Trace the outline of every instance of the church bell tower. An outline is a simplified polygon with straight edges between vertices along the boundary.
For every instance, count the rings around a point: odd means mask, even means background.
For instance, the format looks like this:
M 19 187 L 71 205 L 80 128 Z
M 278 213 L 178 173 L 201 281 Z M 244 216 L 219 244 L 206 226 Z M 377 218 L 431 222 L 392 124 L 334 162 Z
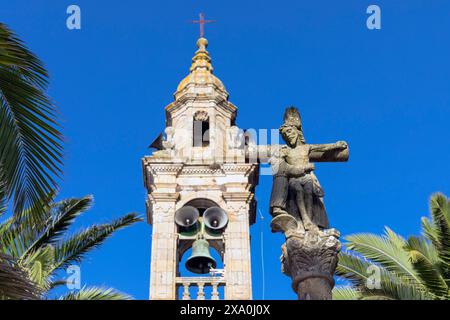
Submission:
M 144 183 L 148 193 L 146 201 L 148 222 L 152 227 L 150 283 L 150 299 L 241 299 L 252 299 L 250 241 L 250 225 L 254 224 L 256 204 L 253 193 L 258 182 L 258 163 L 246 160 L 244 148 L 245 140 L 241 130 L 235 124 L 237 109 L 228 99 L 228 94 L 222 82 L 214 75 L 210 57 L 207 49 L 208 41 L 202 36 L 197 42 L 198 49 L 193 58 L 189 73 L 179 84 L 174 96 L 174 101 L 165 108 L 166 113 L 165 130 L 151 145 L 158 150 L 142 159 Z

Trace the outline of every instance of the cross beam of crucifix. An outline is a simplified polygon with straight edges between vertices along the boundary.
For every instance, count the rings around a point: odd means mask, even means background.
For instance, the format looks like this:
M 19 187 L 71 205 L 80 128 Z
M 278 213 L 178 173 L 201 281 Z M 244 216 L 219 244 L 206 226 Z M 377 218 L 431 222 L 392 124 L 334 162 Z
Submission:
M 199 20 L 194 20 L 190 23 L 199 24 L 200 33 L 200 37 L 203 38 L 204 36 L 204 25 L 208 23 L 212 23 L 216 21 L 214 20 L 206 20 L 204 19 L 204 15 L 205 14 L 201 13 L 199 15 Z

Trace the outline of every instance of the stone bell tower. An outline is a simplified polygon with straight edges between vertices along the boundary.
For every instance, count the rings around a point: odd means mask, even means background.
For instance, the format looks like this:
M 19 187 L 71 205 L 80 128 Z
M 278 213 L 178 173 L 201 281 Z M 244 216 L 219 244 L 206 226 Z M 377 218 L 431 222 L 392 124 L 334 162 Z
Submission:
M 210 57 L 207 49 L 208 41 L 202 37 L 197 42 L 198 49 L 193 57 L 190 72 L 179 84 L 174 96 L 174 101 L 166 107 L 166 126 L 164 131 L 152 145 L 158 150 L 142 159 L 144 180 L 148 193 L 146 202 L 148 223 L 152 225 L 150 288 L 150 299 L 252 299 L 250 244 L 250 226 L 255 220 L 255 207 L 254 191 L 258 181 L 258 165 L 256 161 L 252 163 L 245 159 L 243 134 L 235 125 L 237 109 L 228 99 L 228 94 L 222 82 L 214 75 Z M 185 268 L 180 262 L 189 249 L 193 249 L 185 267 L 196 276 L 181 276 L 181 270 Z M 217 261 L 209 255 L 211 250 L 216 250 L 223 264 L 223 270 L 214 270 Z

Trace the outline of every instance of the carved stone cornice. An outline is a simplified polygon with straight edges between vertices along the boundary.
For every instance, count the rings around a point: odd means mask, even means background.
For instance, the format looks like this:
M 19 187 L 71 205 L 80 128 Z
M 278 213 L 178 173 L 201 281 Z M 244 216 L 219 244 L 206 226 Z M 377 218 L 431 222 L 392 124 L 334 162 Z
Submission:
M 166 112 L 174 114 L 180 111 L 184 108 L 190 107 L 197 103 L 212 103 L 216 107 L 221 109 L 230 114 L 235 115 L 237 108 L 236 106 L 227 100 L 228 96 L 214 91 L 209 93 L 190 93 L 188 92 L 183 95 L 179 96 L 177 100 L 171 103 L 165 107 Z
M 223 171 L 219 168 L 217 169 L 211 168 L 207 165 L 187 165 L 181 170 L 180 175 L 224 175 Z
M 153 192 L 149 194 L 149 198 L 152 203 L 163 202 L 176 202 L 179 198 L 180 195 L 179 192 L 175 192 L 171 193 L 167 192 Z
M 236 173 L 237 174 L 243 174 L 247 177 L 257 171 L 258 165 L 256 164 L 241 164 L 229 163 L 221 164 L 216 168 L 211 168 L 210 164 L 200 164 L 178 163 L 161 163 L 149 161 L 145 161 L 146 159 L 144 158 L 144 165 L 147 169 L 147 170 L 151 175 L 166 174 L 178 176 L 183 175 L 223 175 Z
M 225 173 L 240 173 L 245 172 L 243 173 L 247 176 L 258 170 L 258 164 L 253 164 L 229 163 L 225 163 L 221 165 Z
M 147 162 L 143 164 L 145 165 L 145 166 L 149 172 L 149 173 L 153 175 L 164 174 L 178 175 L 178 174 L 183 168 L 183 164 L 171 163 L 157 163 Z
M 282 271 L 292 279 L 292 288 L 297 293 L 300 300 L 331 300 L 331 292 L 334 285 L 334 281 L 333 277 L 338 261 L 338 254 L 340 250 L 339 232 L 334 229 L 329 229 L 324 231 L 314 232 L 294 232 L 286 234 L 286 241 L 282 248 L 283 254 L 281 258 L 282 262 Z

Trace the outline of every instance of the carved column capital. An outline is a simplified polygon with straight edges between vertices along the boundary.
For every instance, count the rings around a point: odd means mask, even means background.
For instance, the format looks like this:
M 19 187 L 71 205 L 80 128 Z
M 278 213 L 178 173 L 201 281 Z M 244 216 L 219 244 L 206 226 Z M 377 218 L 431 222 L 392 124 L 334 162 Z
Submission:
M 292 288 L 298 294 L 298 298 L 302 300 L 331 300 L 331 291 L 334 285 L 334 281 L 333 277 L 338 260 L 337 256 L 340 250 L 339 232 L 334 229 L 328 229 L 317 232 L 292 232 L 286 234 L 286 242 L 282 246 L 282 271 L 292 279 Z

